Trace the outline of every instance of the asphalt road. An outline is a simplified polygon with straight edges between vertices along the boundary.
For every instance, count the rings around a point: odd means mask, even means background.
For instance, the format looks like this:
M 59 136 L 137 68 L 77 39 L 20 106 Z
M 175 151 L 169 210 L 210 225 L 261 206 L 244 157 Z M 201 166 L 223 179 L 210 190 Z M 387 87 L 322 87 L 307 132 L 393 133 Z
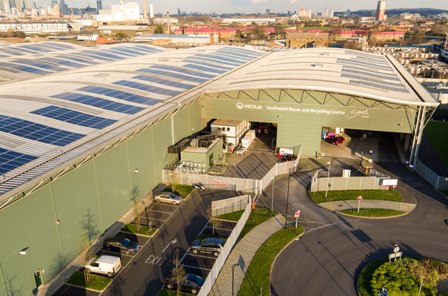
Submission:
M 156 295 L 163 286 L 162 277 L 169 275 L 173 265 L 171 261 L 174 258 L 175 248 L 179 247 L 181 251 L 180 257 L 187 251 L 191 243 L 201 231 L 207 223 L 207 210 L 212 200 L 224 198 L 236 195 L 229 192 L 221 194 L 207 190 L 200 193 L 196 192 L 185 202 L 180 207 L 151 240 L 143 248 L 132 260 L 128 266 L 114 279 L 112 283 L 101 295 L 108 296 L 125 296 Z M 171 245 L 169 243 L 175 239 L 178 241 Z
M 428 257 L 448 261 L 448 225 L 443 221 L 448 218 L 447 201 L 441 194 L 435 191 L 418 176 L 399 164 L 383 164 L 379 169 L 400 180 L 398 189 L 404 194 L 412 196 L 417 202 L 417 207 L 412 213 L 400 218 L 375 220 L 344 217 L 320 208 L 308 198 L 306 191 L 312 172 L 295 174 L 290 180 L 290 191 L 288 213 L 289 221 L 294 221 L 293 215 L 296 209 L 301 209 L 301 217 L 298 222 L 305 227 L 305 235 L 291 244 L 280 254 L 275 263 L 271 275 L 271 294 L 284 296 L 293 295 L 356 295 L 356 276 L 364 264 L 375 258 L 386 256 L 392 251 L 392 244 L 398 243 L 405 256 L 415 256 Z M 283 177 L 275 180 L 274 197 L 274 207 L 282 213 L 286 213 L 286 204 L 288 177 Z M 271 188 L 267 188 L 268 197 L 262 197 L 261 202 L 269 208 L 271 203 Z

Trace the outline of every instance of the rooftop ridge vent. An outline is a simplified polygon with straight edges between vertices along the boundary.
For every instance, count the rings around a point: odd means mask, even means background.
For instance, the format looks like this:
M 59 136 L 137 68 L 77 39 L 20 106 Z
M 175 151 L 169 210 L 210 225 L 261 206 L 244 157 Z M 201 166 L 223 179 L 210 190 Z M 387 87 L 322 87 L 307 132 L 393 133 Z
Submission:
M 323 67 L 323 64 L 312 64 L 309 66 L 314 67 Z

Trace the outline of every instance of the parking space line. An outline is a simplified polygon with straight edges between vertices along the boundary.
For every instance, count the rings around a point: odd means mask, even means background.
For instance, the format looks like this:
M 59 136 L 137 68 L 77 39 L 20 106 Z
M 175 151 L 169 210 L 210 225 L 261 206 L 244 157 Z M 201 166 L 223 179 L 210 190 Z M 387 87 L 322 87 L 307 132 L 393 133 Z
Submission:
M 148 212 L 153 212 L 160 213 L 169 214 L 173 214 L 174 212 L 175 211 L 171 212 L 162 211 L 156 210 L 151 210 L 153 209 L 146 211 Z
M 115 252 L 104 249 L 102 249 L 103 252 L 113 254 L 118 254 L 129 257 L 133 258 L 138 252 L 134 255 L 127 254 L 119 252 Z
M 160 203 L 160 205 L 171 207 L 178 208 L 178 205 L 168 204 L 170 203 Z M 150 209 L 150 210 L 158 204 L 156 201 L 154 204 Z
M 214 227 L 215 230 L 222 230 L 229 231 L 233 231 L 233 229 L 228 229 L 224 228 Z M 211 226 L 206 227 L 208 228 L 212 228 L 213 230 L 213 227 Z
M 212 270 L 210 269 L 200 267 L 187 265 L 182 265 L 185 267 L 190 268 L 203 270 L 208 271 Z
M 213 256 L 209 256 L 197 254 L 192 253 L 188 254 L 188 255 L 192 257 L 197 257 L 211 259 L 217 259 L 217 257 Z

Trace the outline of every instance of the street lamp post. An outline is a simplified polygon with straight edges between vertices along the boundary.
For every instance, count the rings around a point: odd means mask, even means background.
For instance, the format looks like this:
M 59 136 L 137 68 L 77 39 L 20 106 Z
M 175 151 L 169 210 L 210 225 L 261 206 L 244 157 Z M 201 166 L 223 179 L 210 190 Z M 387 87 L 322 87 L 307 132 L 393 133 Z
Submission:
M 274 195 L 275 181 L 275 177 L 272 177 L 272 186 L 271 201 L 271 211 L 273 214 L 274 204 Z
M 236 263 L 232 265 L 232 296 L 234 296 L 234 268 L 240 265 L 237 263 Z
M 287 194 L 286 204 L 285 217 L 285 226 L 284 226 L 286 229 L 287 225 L 288 209 L 289 204 L 289 200 L 290 184 L 290 178 L 291 170 L 289 169 L 288 173 L 288 177 Z
M 327 184 L 325 194 L 325 200 L 327 200 L 328 191 L 330 186 L 329 180 L 330 176 L 331 162 L 330 160 L 328 163 L 327 161 L 328 169 L 327 180 Z
M 7 296 L 9 296 L 9 291 L 7 283 L 4 272 L 2 264 L 0 262 L 0 272 L 1 272 L 4 285 L 4 288 Z

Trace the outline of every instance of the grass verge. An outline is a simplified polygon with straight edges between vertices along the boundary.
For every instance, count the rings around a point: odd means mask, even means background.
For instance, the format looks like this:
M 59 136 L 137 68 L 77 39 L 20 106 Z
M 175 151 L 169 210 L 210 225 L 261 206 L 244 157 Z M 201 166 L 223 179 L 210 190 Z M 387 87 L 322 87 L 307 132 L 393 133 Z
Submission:
M 334 201 L 349 200 L 356 200 L 358 196 L 362 196 L 364 200 L 382 200 L 389 201 L 402 202 L 403 198 L 397 191 L 387 190 L 349 190 L 345 191 L 328 191 L 327 198 L 325 198 L 325 191 L 314 192 L 310 192 L 310 196 L 314 202 L 318 203 Z
M 259 208 L 255 207 L 257 208 L 252 209 L 251 213 L 243 229 L 242 230 L 238 239 L 239 240 L 242 238 L 254 228 L 269 219 L 273 217 L 277 214 L 276 212 L 272 213 L 268 209 L 264 208 Z
M 447 168 L 448 166 L 448 154 L 445 152 L 448 151 L 448 141 L 446 141 L 446 136 L 448 133 L 448 122 L 430 121 L 424 129 L 424 133 L 429 142 L 436 153 L 442 161 Z
M 359 213 L 356 209 L 350 209 L 342 210 L 339 212 L 346 214 L 354 216 L 367 217 L 385 217 L 396 216 L 405 214 L 405 212 L 394 210 L 388 209 L 371 208 L 367 209 L 360 209 Z
M 244 210 L 240 210 L 242 211 L 237 211 L 224 214 L 216 216 L 216 218 L 226 220 L 235 221 L 235 222 L 239 220 L 244 212 Z
M 193 188 L 192 186 L 188 185 L 174 184 L 170 184 L 172 185 L 165 190 L 166 191 L 172 192 L 180 196 L 184 199 L 192 192 Z
M 129 232 L 135 234 L 137 234 L 147 236 L 152 236 L 157 230 L 157 228 L 153 227 L 151 227 L 151 228 L 145 225 L 142 225 L 140 226 L 140 230 L 137 230 L 137 226 L 135 224 L 131 223 L 127 224 L 122 228 L 122 231 Z
M 372 277 L 373 272 L 387 260 L 384 259 L 379 259 L 371 261 L 363 267 L 358 276 L 357 281 L 357 287 L 359 292 L 359 296 L 371 296 L 372 294 L 370 281 Z
M 251 262 L 238 294 L 242 296 L 247 295 L 260 295 L 262 290 L 264 295 L 268 295 L 270 290 L 269 285 L 271 266 L 277 255 L 283 248 L 300 234 L 303 233 L 303 228 L 299 226 L 297 229 L 290 227 L 282 229 L 270 236 L 257 251 Z
M 66 283 L 98 291 L 103 291 L 108 285 L 111 281 L 111 278 L 90 273 L 90 279 L 87 283 L 85 282 L 84 273 L 83 271 L 76 271 L 69 279 Z

